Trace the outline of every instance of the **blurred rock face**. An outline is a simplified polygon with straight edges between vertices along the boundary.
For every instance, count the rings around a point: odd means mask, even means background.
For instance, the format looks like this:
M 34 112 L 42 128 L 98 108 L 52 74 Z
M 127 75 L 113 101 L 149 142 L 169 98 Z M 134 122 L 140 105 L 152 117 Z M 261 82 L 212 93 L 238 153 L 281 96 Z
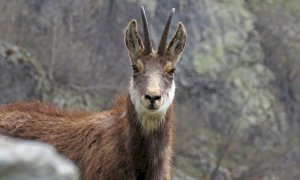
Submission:
M 71 180 L 79 180 L 79 175 L 78 170 L 71 161 L 68 160 L 59 155 L 52 147 L 43 143 L 31 141 L 17 140 L 8 137 L 0 136 L 0 175 L 1 179 L 6 180 Z
M 295 169 L 300 168 L 292 159 L 300 158 L 295 143 L 299 126 L 300 108 L 298 68 L 299 46 L 299 15 L 300 4 L 292 0 L 251 1 L 235 0 L 167 0 L 163 1 L 139 1 L 145 6 L 150 25 L 151 37 L 156 48 L 167 16 L 171 8 L 175 7 L 176 11 L 171 27 L 170 37 L 174 33 L 178 20 L 185 24 L 189 36 L 187 46 L 178 65 L 176 73 L 177 89 L 176 95 L 177 107 L 176 156 L 174 162 L 174 177 L 178 179 L 284 179 L 292 179 L 296 177 Z M 14 0 L 7 2 L 0 2 L 0 41 L 12 43 L 0 45 L 0 104 L 17 100 L 35 98 L 64 107 L 76 107 L 92 110 L 106 109 L 112 100 L 114 94 L 126 88 L 130 74 L 130 62 L 123 41 L 124 29 L 131 18 L 136 18 L 141 26 L 139 7 L 136 1 L 128 0 L 122 2 L 97 0 L 34 1 L 28 0 L 21 2 Z M 281 167 L 275 163 L 279 160 L 286 168 Z M 14 45 L 27 50 L 21 50 Z
M 30 98 L 38 97 L 39 93 L 38 88 L 38 74 L 33 64 L 28 62 L 30 58 L 30 54 L 27 54 L 15 46 L 10 45 L 6 43 L 0 42 L 0 73 L 1 71 L 0 80 L 0 104 L 8 103 L 14 101 L 18 101 Z

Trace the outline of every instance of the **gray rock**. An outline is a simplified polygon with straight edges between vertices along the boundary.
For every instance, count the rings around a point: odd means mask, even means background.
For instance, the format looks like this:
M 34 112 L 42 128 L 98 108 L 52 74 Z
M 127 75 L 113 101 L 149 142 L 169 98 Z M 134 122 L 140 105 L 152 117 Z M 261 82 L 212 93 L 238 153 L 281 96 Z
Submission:
M 30 54 L 21 50 L 17 47 L 1 41 L 0 44 L 0 73 L 1 71 L 0 80 L 0 104 L 7 103 L 18 100 L 22 100 L 27 99 L 31 97 L 38 97 L 39 93 L 38 89 L 39 80 L 38 76 L 39 74 L 36 67 L 33 62 Z
M 19 140 L 3 136 L 0 136 L 0 180 L 41 180 L 39 179 L 47 180 L 79 180 L 79 172 L 78 170 L 71 161 L 66 159 L 57 153 L 53 147 L 44 143 L 32 141 L 23 140 Z

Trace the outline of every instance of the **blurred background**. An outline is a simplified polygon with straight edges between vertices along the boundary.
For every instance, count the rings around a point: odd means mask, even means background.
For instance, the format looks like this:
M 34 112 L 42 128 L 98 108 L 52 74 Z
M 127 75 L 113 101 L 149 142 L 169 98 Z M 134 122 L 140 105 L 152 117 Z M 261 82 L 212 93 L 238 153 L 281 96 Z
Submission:
M 153 43 L 157 46 L 167 15 L 174 6 L 176 10 L 171 27 L 170 39 L 176 30 L 177 22 L 181 21 L 185 24 L 189 36 L 188 43 L 177 68 L 176 75 L 177 87 L 176 98 L 177 108 L 175 148 L 176 155 L 174 159 L 173 179 L 200 180 L 300 180 L 300 174 L 300 73 L 300 1 L 294 0 L 157 0 L 150 1 L 141 0 L 50 0 L 0 0 L 0 104 L 23 100 L 36 99 L 67 108 L 73 107 L 96 111 L 103 110 L 110 106 L 115 95 L 127 88 L 131 73 L 130 62 L 123 40 L 126 24 L 135 17 L 141 26 L 139 5 L 144 5 L 147 13 Z

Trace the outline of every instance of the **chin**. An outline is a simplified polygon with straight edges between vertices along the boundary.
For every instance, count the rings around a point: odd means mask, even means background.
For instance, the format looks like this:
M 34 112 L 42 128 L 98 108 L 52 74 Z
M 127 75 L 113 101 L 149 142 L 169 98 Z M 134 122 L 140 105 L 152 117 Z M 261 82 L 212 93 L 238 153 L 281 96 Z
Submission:
M 144 113 L 151 114 L 155 114 L 160 113 L 161 109 L 160 107 L 156 107 L 152 108 L 153 107 L 147 107 L 143 106 L 143 109 Z

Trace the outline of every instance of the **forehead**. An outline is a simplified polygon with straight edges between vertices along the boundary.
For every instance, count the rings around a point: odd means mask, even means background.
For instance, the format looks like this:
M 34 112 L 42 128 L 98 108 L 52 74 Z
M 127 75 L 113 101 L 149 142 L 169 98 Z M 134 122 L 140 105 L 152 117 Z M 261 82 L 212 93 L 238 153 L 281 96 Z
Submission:
M 137 57 L 135 61 L 133 62 L 136 64 L 141 65 L 146 69 L 144 70 L 151 69 L 155 69 L 159 70 L 163 68 L 172 67 L 175 65 L 172 60 L 167 57 L 161 56 L 159 56 L 155 54 L 151 54 L 147 56 L 143 56 Z

